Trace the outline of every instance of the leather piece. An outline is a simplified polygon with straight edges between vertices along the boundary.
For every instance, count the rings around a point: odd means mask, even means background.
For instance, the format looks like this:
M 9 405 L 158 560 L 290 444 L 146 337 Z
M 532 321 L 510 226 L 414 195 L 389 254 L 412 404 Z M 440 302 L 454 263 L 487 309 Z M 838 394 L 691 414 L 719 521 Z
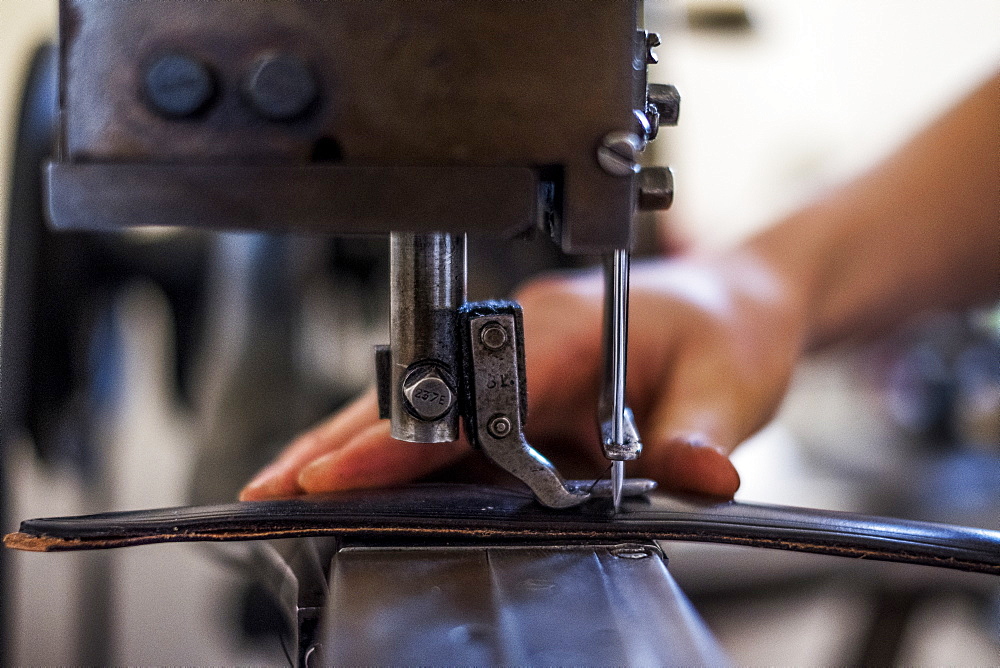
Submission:
M 107 513 L 87 516 L 28 520 L 22 523 L 20 532 L 4 537 L 6 547 L 37 551 L 92 549 L 175 541 L 237 540 L 330 535 L 368 539 L 548 542 L 576 541 L 683 540 L 727 543 L 939 566 L 1000 575 L 1000 531 L 891 519 L 847 513 L 747 503 L 686 500 L 658 494 L 624 500 L 618 514 L 611 511 L 610 501 L 597 499 L 570 510 L 550 510 L 536 504 L 527 492 L 502 488 L 451 484 L 427 484 L 398 488 L 292 498 L 283 500 Z

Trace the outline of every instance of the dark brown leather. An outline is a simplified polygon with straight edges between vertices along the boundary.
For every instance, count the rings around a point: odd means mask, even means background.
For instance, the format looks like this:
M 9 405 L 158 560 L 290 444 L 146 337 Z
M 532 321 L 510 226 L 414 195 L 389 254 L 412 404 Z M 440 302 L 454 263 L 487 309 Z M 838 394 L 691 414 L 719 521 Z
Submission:
M 617 514 L 606 500 L 595 500 L 571 510 L 552 510 L 541 507 L 525 492 L 494 487 L 448 484 L 429 484 L 397 488 L 259 502 L 109 513 L 77 517 L 37 519 L 22 522 L 20 532 L 6 536 L 3 543 L 10 548 L 39 551 L 91 549 L 176 541 L 236 540 L 329 535 L 370 539 L 498 541 L 617 541 L 656 539 L 719 542 L 921 564 L 1000 574 L 1000 531 L 873 517 L 847 513 L 745 503 L 684 500 L 658 494 L 626 500 Z

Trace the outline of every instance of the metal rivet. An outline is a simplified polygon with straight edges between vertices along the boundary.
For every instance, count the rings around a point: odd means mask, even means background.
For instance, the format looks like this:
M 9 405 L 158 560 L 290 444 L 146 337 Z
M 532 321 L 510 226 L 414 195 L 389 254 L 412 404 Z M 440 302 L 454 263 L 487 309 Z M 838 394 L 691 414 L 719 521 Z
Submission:
M 452 642 L 461 645 L 487 642 L 495 633 L 494 627 L 490 625 L 481 623 L 468 623 L 456 626 L 449 630 L 447 634 L 448 639 Z
M 426 421 L 431 421 L 439 419 L 451 409 L 455 401 L 454 393 L 449 383 L 436 368 L 416 368 L 408 374 L 403 383 L 402 390 L 408 406 L 417 418 Z
M 647 558 L 653 556 L 653 549 L 647 546 L 632 544 L 626 544 L 612 547 L 609 551 L 611 555 L 617 558 L 637 560 Z
M 512 422 L 505 416 L 500 415 L 492 417 L 487 426 L 487 429 L 490 435 L 498 439 L 502 439 L 511 433 L 512 427 Z
M 480 330 L 480 339 L 484 346 L 491 350 L 495 351 L 500 349 L 507 343 L 507 333 L 505 329 L 497 323 L 489 323 Z
M 271 55 L 260 60 L 255 66 L 246 83 L 246 93 L 254 108 L 264 117 L 271 120 L 285 121 L 300 117 L 318 97 L 318 87 L 312 73 L 306 64 L 299 58 L 289 55 Z
M 180 118 L 191 116 L 203 110 L 215 95 L 215 84 L 212 74 L 206 65 L 192 57 L 180 54 L 169 54 L 160 57 L 145 70 L 144 87 L 147 101 L 154 110 L 165 117 Z
M 605 172 L 614 176 L 626 176 L 638 173 L 640 168 L 636 156 L 643 146 L 643 142 L 638 135 L 632 132 L 616 131 L 608 134 L 602 139 L 602 143 L 597 152 L 597 158 L 600 165 Z

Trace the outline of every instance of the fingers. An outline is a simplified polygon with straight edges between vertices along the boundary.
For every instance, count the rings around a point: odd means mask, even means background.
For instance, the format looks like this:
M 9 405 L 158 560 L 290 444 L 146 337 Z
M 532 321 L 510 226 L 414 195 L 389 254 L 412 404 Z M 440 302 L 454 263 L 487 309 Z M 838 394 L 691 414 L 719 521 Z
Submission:
M 690 432 L 665 440 L 646 443 L 646 451 L 638 461 L 637 472 L 642 476 L 656 480 L 663 491 L 685 493 L 728 499 L 732 499 L 740 485 L 740 476 L 725 453 L 720 449 L 712 446 L 706 436 Z
M 370 390 L 333 417 L 299 437 L 271 464 L 261 471 L 240 493 L 240 499 L 246 501 L 294 496 L 298 494 L 395 485 L 410 481 L 454 462 L 469 450 L 466 441 L 442 444 L 415 444 L 398 441 L 390 436 L 390 422 L 378 419 L 376 392 Z
M 313 460 L 344 446 L 354 437 L 378 422 L 377 398 L 374 390 L 370 390 L 330 418 L 297 438 L 280 454 L 276 460 L 262 470 L 240 493 L 240 500 L 257 500 L 297 495 L 302 492 L 297 480 L 301 469 Z
M 516 296 L 523 309 L 528 398 L 528 428 L 533 438 L 574 438 L 579 435 L 593 436 L 593 416 L 580 407 L 594 405 L 601 357 L 601 284 L 596 275 L 552 275 L 535 279 L 521 287 Z
M 657 480 L 666 491 L 690 493 L 731 499 L 740 486 L 739 475 L 727 456 L 754 430 L 745 414 L 749 409 L 733 399 L 734 395 L 718 386 L 727 380 L 705 368 L 700 386 L 683 380 L 690 374 L 681 374 L 675 378 L 670 391 L 664 395 L 654 409 L 644 434 L 645 452 L 638 462 L 642 474 Z
M 399 485 L 413 480 L 453 463 L 468 452 L 469 446 L 463 440 L 450 443 L 427 444 L 402 442 L 390 437 L 391 424 L 387 421 L 381 421 L 359 434 L 343 447 L 320 457 L 302 468 L 297 480 L 299 488 L 307 493 Z

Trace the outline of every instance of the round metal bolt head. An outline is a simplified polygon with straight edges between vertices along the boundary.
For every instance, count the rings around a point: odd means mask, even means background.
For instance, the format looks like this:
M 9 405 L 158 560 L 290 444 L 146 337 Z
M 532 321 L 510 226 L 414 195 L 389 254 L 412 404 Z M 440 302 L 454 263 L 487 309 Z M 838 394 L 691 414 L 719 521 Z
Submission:
M 490 435 L 498 439 L 503 439 L 511 433 L 512 427 L 511 421 L 505 416 L 501 415 L 491 418 L 487 426 L 487 429 Z
M 452 407 L 455 401 L 455 397 L 451 387 L 437 370 L 418 370 L 411 373 L 403 383 L 403 394 L 415 416 L 422 420 L 429 421 L 437 420 L 446 414 Z
M 603 138 L 602 143 L 597 152 L 598 162 L 604 171 L 614 176 L 626 176 L 638 173 L 640 168 L 636 156 L 642 149 L 644 144 L 637 134 L 631 132 L 617 131 L 608 134 Z
M 147 101 L 155 112 L 167 117 L 180 118 L 191 116 L 203 110 L 214 96 L 215 92 L 214 78 L 206 65 L 190 56 L 178 54 L 169 54 L 160 57 L 145 70 L 144 87 Z
M 260 60 L 255 66 L 246 83 L 246 93 L 253 107 L 266 119 L 280 121 L 288 121 L 303 115 L 318 97 L 318 88 L 315 78 L 306 64 L 299 58 L 289 55 L 271 55 Z
M 500 325 L 496 323 L 489 323 L 480 330 L 480 339 L 484 346 L 491 350 L 500 350 L 506 343 L 508 338 L 506 330 Z

